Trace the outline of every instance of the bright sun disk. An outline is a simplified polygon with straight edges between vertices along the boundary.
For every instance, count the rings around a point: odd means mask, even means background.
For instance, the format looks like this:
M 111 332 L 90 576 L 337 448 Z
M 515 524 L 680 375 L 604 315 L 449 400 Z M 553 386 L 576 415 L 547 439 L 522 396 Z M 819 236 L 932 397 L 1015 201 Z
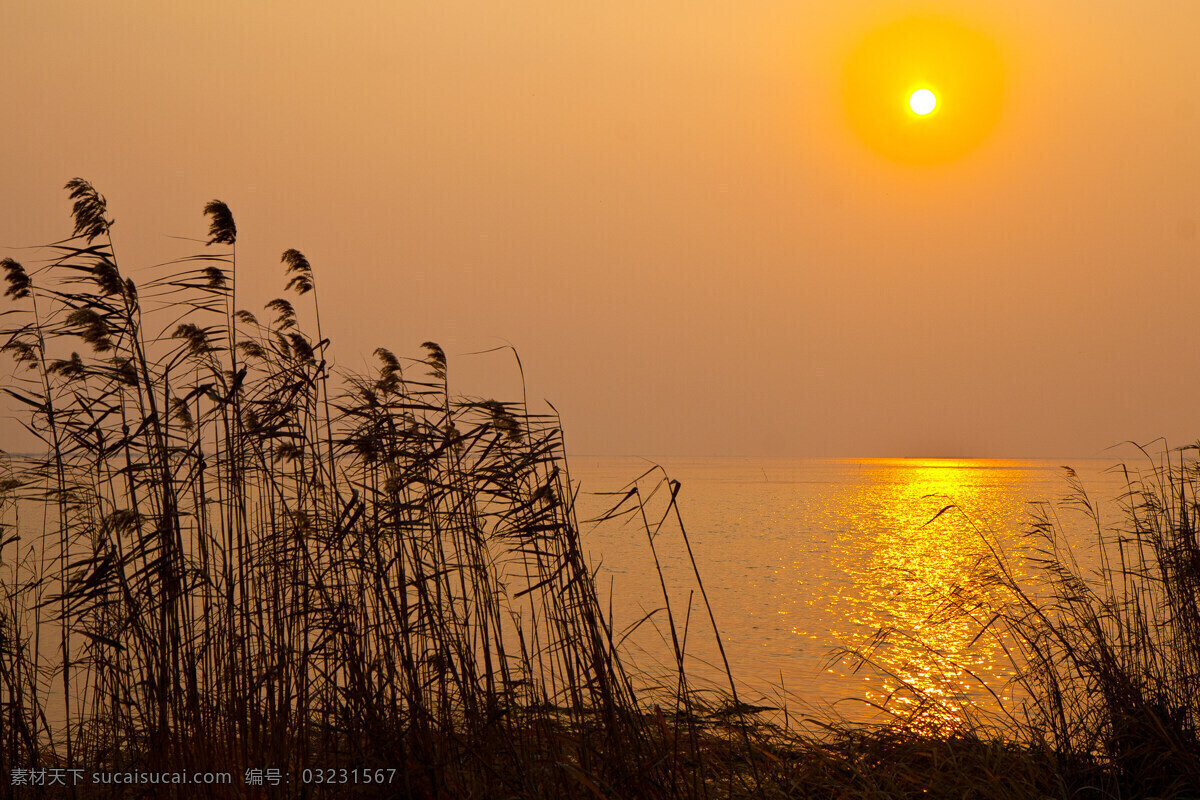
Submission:
M 930 89 L 921 88 L 912 93 L 909 101 L 909 105 L 913 112 L 919 115 L 927 115 L 933 111 L 936 105 L 936 97 Z
M 922 14 L 898 19 L 866 33 L 846 54 L 842 85 L 847 122 L 866 146 L 890 161 L 912 165 L 946 164 L 972 152 L 996 129 L 1004 102 L 1005 67 L 999 46 L 989 35 L 944 16 Z

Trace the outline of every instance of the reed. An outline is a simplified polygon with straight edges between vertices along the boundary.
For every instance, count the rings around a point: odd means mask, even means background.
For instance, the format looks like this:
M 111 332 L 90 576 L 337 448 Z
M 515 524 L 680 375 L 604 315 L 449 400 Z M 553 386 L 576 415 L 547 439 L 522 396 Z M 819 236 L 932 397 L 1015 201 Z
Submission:
M 1081 793 L 1110 798 L 1190 798 L 1200 796 L 1200 546 L 1196 535 L 1200 521 L 1198 446 L 1193 446 L 1155 456 L 1141 448 L 1148 465 L 1138 471 L 1121 465 L 1127 489 L 1119 499 L 1121 522 L 1106 521 L 1074 471 L 1067 468 L 1068 495 L 1063 501 L 1035 503 L 1024 550 L 1003 554 L 983 533 L 986 553 L 971 576 L 976 586 L 956 585 L 941 593 L 925 625 L 969 621 L 978 640 L 987 637 L 1006 652 L 1015 676 L 1007 688 L 993 693 L 995 711 L 957 714 L 957 725 L 927 724 L 953 692 L 904 686 L 905 702 L 888 707 L 897 714 L 886 730 L 919 739 L 1004 742 L 1021 750 L 1056 787 L 1055 797 Z M 861 662 L 880 666 L 869 650 L 856 653 Z M 873 644 L 904 632 L 881 631 Z M 953 664 L 951 672 L 964 675 L 965 666 Z M 951 504 L 938 513 L 962 512 Z M 1089 540 L 1090 549 L 1071 544 Z
M 243 781 L 249 769 L 275 769 L 291 780 L 287 796 L 703 798 L 914 797 L 1184 797 L 1200 795 L 1199 471 L 1194 447 L 1158 462 L 1146 476 L 1130 475 L 1126 527 L 1106 532 L 1080 486 L 1075 503 L 1096 530 L 1099 560 L 1094 574 L 1076 563 L 1052 505 L 1035 522 L 1034 581 L 996 550 L 981 568 L 1001 601 L 986 608 L 951 591 L 937 613 L 966 615 L 1011 652 L 1022 691 L 1000 725 L 970 718 L 954 729 L 921 728 L 909 717 L 881 727 L 856 726 L 789 713 L 769 719 L 739 696 L 678 505 L 679 483 L 650 472 L 617 497 L 604 519 L 627 522 L 644 536 L 656 564 L 666 534 L 686 548 L 695 588 L 682 607 L 660 568 L 671 673 L 654 681 L 627 663 L 584 549 L 559 418 L 515 403 L 453 395 L 446 352 L 432 341 L 415 360 L 378 347 L 372 371 L 335 374 L 317 314 L 317 268 L 295 249 L 281 255 L 286 290 L 258 315 L 237 306 L 237 230 L 231 210 L 217 199 L 205 206 L 209 236 L 197 251 L 130 277 L 119 264 L 106 199 L 84 180 L 69 182 L 74 235 L 46 246 L 36 267 L 1 261 L 9 303 L 1 342 L 15 369 L 3 390 L 38 443 L 36 455 L 0 457 L 0 772 L 43 767 L 232 773 L 233 785 L 205 788 L 210 797 L 258 796 Z M 701 610 L 722 657 L 726 688 L 700 688 L 685 666 Z M 303 780 L 329 768 L 390 770 L 388 787 Z M 142 795 L 138 788 L 82 785 L 70 791 L 81 798 Z M 155 796 L 195 796 L 183 786 Z M 59 796 L 46 786 L 21 796 Z
M 75 224 L 73 236 L 45 247 L 49 257 L 30 270 L 10 258 L 2 263 L 11 303 L 2 342 L 16 369 L 5 392 L 21 409 L 40 454 L 5 460 L 0 478 L 0 734 L 4 769 L 71 765 L 93 770 L 230 771 L 239 797 L 246 768 L 275 768 L 296 781 L 307 770 L 333 767 L 396 768 L 391 790 L 412 797 L 708 796 L 712 769 L 697 754 L 706 731 L 681 668 L 674 690 L 655 697 L 636 689 L 618 650 L 581 543 L 559 420 L 518 403 L 452 396 L 446 353 L 428 341 L 421 359 L 403 359 L 377 348 L 375 371 L 332 374 L 316 305 L 316 269 L 293 248 L 282 255 L 288 294 L 267 303 L 263 318 L 237 306 L 237 230 L 229 206 L 215 199 L 204 208 L 211 227 L 203 248 L 131 279 L 120 267 L 106 199 L 78 178 L 68 183 Z M 725 788 L 748 791 L 754 764 L 744 760 Z M 310 315 L 318 326 L 315 340 L 302 323 Z M 309 794 L 348 788 L 308 786 Z
M 1020 730 L 1027 742 L 1053 751 L 1065 775 L 1086 775 L 1116 795 L 1156 797 L 1197 796 L 1200 792 L 1200 547 L 1198 540 L 1200 471 L 1194 446 L 1152 457 L 1143 449 L 1150 466 L 1136 471 L 1123 467 L 1127 490 L 1121 500 L 1124 522 L 1116 527 L 1103 526 L 1098 510 L 1072 471 L 1071 503 L 1096 537 L 1089 565 L 1063 544 L 1064 522 L 1051 506 L 1042 506 L 1034 522 L 1038 583 L 1025 589 L 1000 570 L 997 576 L 1013 598 L 998 621 L 1018 645 L 1026 668 L 1019 678 L 1029 700 L 1023 711 Z

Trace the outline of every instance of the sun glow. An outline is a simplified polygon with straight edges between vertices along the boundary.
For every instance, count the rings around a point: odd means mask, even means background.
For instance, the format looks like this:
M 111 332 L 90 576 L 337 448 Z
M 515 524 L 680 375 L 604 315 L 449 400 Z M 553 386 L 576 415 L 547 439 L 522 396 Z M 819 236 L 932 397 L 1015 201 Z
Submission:
M 893 161 L 910 164 L 933 164 L 956 160 L 972 151 L 987 138 L 998 122 L 1003 100 L 1003 67 L 997 45 L 986 35 L 941 17 L 911 17 L 872 31 L 859 42 L 846 61 L 843 90 L 848 121 L 863 142 L 875 152 Z
M 923 88 L 913 92 L 909 100 L 909 105 L 913 112 L 922 116 L 930 114 L 936 107 L 936 97 L 933 92 L 928 89 Z

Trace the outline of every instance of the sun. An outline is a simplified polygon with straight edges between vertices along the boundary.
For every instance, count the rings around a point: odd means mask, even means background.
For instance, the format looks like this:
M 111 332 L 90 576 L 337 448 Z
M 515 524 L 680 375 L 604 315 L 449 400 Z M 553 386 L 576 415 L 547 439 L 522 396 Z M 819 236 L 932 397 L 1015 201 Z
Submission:
M 937 105 L 936 96 L 932 91 L 926 88 L 921 88 L 912 93 L 909 99 L 909 105 L 912 111 L 917 114 L 923 116 L 928 115 L 934 111 Z
M 989 137 L 999 121 L 1004 99 L 1004 71 L 1000 51 L 991 37 L 948 18 L 921 16 L 902 19 L 868 33 L 848 55 L 844 71 L 843 92 L 849 125 L 867 147 L 889 160 L 907 164 L 925 165 L 950 162 L 968 155 Z

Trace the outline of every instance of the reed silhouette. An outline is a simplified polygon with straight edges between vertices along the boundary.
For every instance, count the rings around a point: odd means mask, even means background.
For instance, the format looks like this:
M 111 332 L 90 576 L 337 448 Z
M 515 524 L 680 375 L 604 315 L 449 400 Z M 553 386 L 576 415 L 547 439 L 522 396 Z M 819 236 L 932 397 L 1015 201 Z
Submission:
M 954 730 L 922 728 L 911 716 L 875 727 L 763 712 L 739 697 L 678 506 L 679 485 L 655 470 L 632 483 L 604 516 L 639 528 L 657 566 L 662 535 L 673 531 L 686 547 L 697 592 L 679 609 L 659 569 L 673 673 L 652 681 L 627 664 L 584 551 L 559 419 L 516 402 L 456 396 L 449 391 L 447 354 L 428 341 L 419 360 L 380 347 L 372 372 L 333 373 L 317 304 L 318 271 L 297 249 L 281 254 L 286 295 L 266 303 L 264 320 L 237 305 L 237 229 L 229 207 L 216 199 L 204 206 L 210 232 L 196 252 L 152 269 L 139 286 L 119 266 L 107 201 L 86 180 L 68 182 L 75 229 L 31 269 L 8 257 L 0 261 L 9 302 L 2 346 L 16 368 L 6 392 L 38 452 L 0 457 L 0 770 L 64 767 L 118 771 L 227 771 L 233 784 L 204 788 L 209 797 L 256 796 L 241 778 L 248 768 L 275 768 L 290 779 L 286 796 L 705 798 L 728 797 L 1109 797 L 1196 797 L 1200 786 L 1200 639 L 1197 468 L 1194 450 L 1159 465 L 1145 482 L 1130 476 L 1127 528 L 1110 535 L 1080 491 L 1100 542 L 1100 571 L 1091 576 L 1061 544 L 1061 524 L 1049 505 L 1037 523 L 1036 583 L 994 549 L 985 568 L 1004 602 L 986 609 L 951 591 L 937 613 L 966 615 L 1009 648 L 1023 693 L 1001 726 L 970 719 Z M 684 666 L 697 593 L 723 658 L 727 689 L 699 688 Z M 385 771 L 387 785 L 304 779 L 329 768 Z M 80 785 L 68 790 L 80 797 L 139 796 L 144 788 Z M 55 796 L 49 787 L 29 787 L 24 796 Z
M 946 698 L 956 694 L 948 683 L 931 692 L 903 682 L 885 709 L 895 714 L 888 736 L 907 730 L 920 739 L 1005 742 L 1041 764 L 1036 773 L 1054 776 L 1057 797 L 1085 791 L 1102 798 L 1200 797 L 1200 544 L 1197 533 L 1200 522 L 1200 445 L 1154 455 L 1140 447 L 1148 465 L 1140 470 L 1120 465 L 1125 484 L 1119 522 L 1106 521 L 1074 471 L 1065 467 L 1068 494 L 1063 501 L 1035 503 L 1023 550 L 1004 554 L 985 536 L 985 554 L 968 578 L 933 597 L 932 612 L 922 626 L 968 621 L 977 640 L 991 637 L 1006 653 L 1014 674 L 1009 686 L 993 690 L 994 708 L 960 715 L 947 726 Z M 871 645 L 853 654 L 860 663 L 888 671 L 874 649 L 891 637 L 920 640 L 915 632 L 889 629 L 879 631 Z M 950 665 L 949 674 L 969 674 L 969 667 L 931 649 L 932 655 Z M 952 503 L 937 514 L 963 511 Z
M 34 269 L 3 260 L 11 308 L 3 346 L 16 362 L 16 381 L 3 391 L 26 412 L 25 428 L 40 441 L 40 455 L 7 459 L 0 487 L 4 505 L 0 678 L 3 768 L 85 764 L 88 769 L 229 770 L 271 766 L 295 777 L 308 767 L 396 767 L 390 790 L 410 796 L 561 796 L 577 793 L 688 796 L 709 780 L 705 761 L 679 757 L 701 735 L 685 679 L 677 683 L 673 712 L 649 714 L 619 655 L 581 545 L 558 419 L 516 403 L 451 396 L 446 352 L 426 341 L 423 359 L 405 361 L 381 347 L 373 373 L 331 375 L 315 297 L 316 271 L 301 252 L 289 248 L 281 259 L 289 293 L 266 304 L 267 321 L 237 306 L 237 231 L 230 208 L 216 199 L 203 208 L 211 226 L 203 249 L 159 268 L 139 286 L 120 270 L 105 198 L 82 178 L 69 182 L 75 235 L 47 246 L 52 258 Z M 316 338 L 300 323 L 311 312 Z

